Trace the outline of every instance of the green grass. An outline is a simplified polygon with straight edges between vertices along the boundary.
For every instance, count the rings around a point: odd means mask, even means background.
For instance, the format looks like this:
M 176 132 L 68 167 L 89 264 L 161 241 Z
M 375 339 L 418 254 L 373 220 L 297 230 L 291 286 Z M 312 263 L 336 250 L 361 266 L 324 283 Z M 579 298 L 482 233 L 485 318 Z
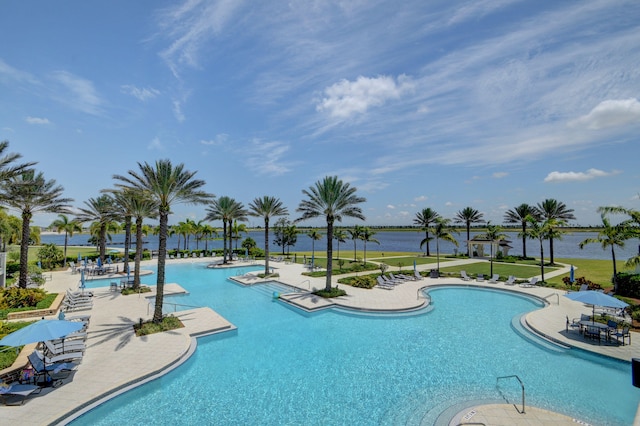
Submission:
M 16 348 L 10 348 L 2 347 L 4 350 L 0 354 L 0 370 L 11 366 L 17 357 L 18 354 L 22 347 Z M 23 322 L 25 321 L 21 321 L 17 322 L 8 322 L 0 323 L 0 338 L 31 324 L 36 321 Z
M 611 282 L 611 278 L 613 274 L 613 265 L 612 260 L 575 259 L 555 259 L 559 262 L 574 265 L 575 270 L 574 274 L 575 278 L 584 277 L 589 280 L 598 284 L 606 290 L 613 288 L 613 284 Z M 547 280 L 550 284 L 564 288 L 562 281 L 562 277 L 568 277 L 569 273 Z M 625 260 L 616 262 L 618 272 L 627 271 L 633 271 L 624 266 Z
M 136 336 L 140 336 L 152 334 L 171 330 L 184 327 L 184 326 L 178 318 L 173 316 L 167 316 L 163 318 L 162 322 L 156 324 L 153 321 L 143 322 L 142 321 L 138 324 L 134 325 Z
M 540 267 L 520 264 L 503 263 L 493 262 L 493 274 L 499 274 L 503 279 L 511 275 L 513 275 L 519 278 L 528 278 L 540 274 Z M 440 268 L 440 272 L 451 273 L 459 273 L 463 270 L 467 272 L 470 276 L 474 276 L 478 274 L 483 274 L 489 278 L 491 277 L 490 270 L 490 264 L 488 261 L 464 265 L 445 267 Z M 545 273 L 547 273 L 555 270 L 558 268 L 552 267 L 544 267 Z

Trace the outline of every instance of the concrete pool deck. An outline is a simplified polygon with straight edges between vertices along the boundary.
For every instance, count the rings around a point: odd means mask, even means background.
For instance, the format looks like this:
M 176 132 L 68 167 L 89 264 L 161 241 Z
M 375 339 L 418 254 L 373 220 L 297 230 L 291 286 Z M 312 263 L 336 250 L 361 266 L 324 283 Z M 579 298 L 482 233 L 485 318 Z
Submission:
M 177 312 L 185 327 L 178 330 L 141 337 L 134 337 L 132 325 L 142 319 L 149 319 L 153 315 L 148 301 L 155 293 L 124 296 L 105 287 L 94 289 L 94 307 L 90 310 L 77 313 L 91 315 L 85 356 L 71 382 L 43 395 L 31 398 L 22 406 L 0 406 L 0 417 L 13 424 L 60 424 L 68 416 L 99 402 L 108 395 L 162 374 L 187 359 L 196 346 L 195 337 L 235 329 L 233 325 L 209 308 L 200 308 Z M 337 303 L 345 308 L 381 311 L 409 310 L 421 307 L 429 300 L 420 294 L 422 289 L 442 285 L 476 286 L 525 293 L 548 301 L 548 306 L 525 315 L 526 324 L 535 331 L 559 343 L 628 361 L 633 357 L 632 345 L 620 346 L 594 344 L 586 341 L 576 332 L 565 332 L 565 317 L 574 318 L 591 309 L 562 296 L 567 292 L 541 287 L 528 288 L 449 278 L 426 279 L 406 282 L 392 290 L 347 288 L 349 296 L 338 298 Z M 539 424 L 574 424 L 578 421 L 588 423 L 588 419 L 576 419 L 527 406 L 526 415 L 518 414 L 512 403 L 472 406 L 453 417 L 451 424 L 459 424 L 466 415 L 473 423 L 522 425 Z M 299 274 L 305 270 L 302 265 L 269 262 L 280 276 L 274 280 L 301 289 L 296 293 L 280 296 L 296 305 L 311 310 L 329 307 L 335 304 L 308 294 L 312 288 L 324 288 L 325 278 L 310 278 Z M 48 292 L 63 292 L 69 288 L 77 289 L 80 275 L 62 271 L 52 273 L 52 280 L 46 282 L 45 287 Z M 253 285 L 264 281 L 253 274 L 234 278 L 248 285 Z M 210 258 L 169 259 L 168 263 L 184 262 L 195 263 L 211 262 Z M 165 294 L 185 292 L 178 283 L 165 285 Z M 142 277 L 142 283 L 155 283 L 155 275 Z M 631 342 L 637 342 L 638 334 L 632 333 Z M 146 261 L 141 266 L 154 265 L 156 261 Z M 247 266 L 247 263 L 236 262 L 234 266 Z M 567 273 L 563 268 L 557 274 Z M 476 260 L 456 261 L 468 263 Z

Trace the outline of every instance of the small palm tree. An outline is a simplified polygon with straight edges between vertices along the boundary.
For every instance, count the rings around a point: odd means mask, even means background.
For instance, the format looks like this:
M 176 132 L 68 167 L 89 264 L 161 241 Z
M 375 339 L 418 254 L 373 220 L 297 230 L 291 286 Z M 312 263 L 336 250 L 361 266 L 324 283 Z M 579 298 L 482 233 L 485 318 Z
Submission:
M 58 217 L 50 226 L 55 229 L 58 233 L 65 232 L 64 247 L 64 260 L 63 267 L 66 267 L 67 263 L 67 256 L 68 238 L 73 236 L 74 232 L 81 232 L 82 228 L 80 224 L 75 220 L 70 220 L 69 217 L 61 213 Z
M 356 195 L 357 189 L 339 180 L 337 176 L 326 177 L 322 180 L 317 182 L 307 190 L 302 191 L 307 198 L 301 201 L 297 210 L 302 214 L 298 221 L 305 220 L 321 216 L 325 217 L 327 225 L 327 270 L 325 291 L 331 291 L 332 266 L 333 254 L 333 229 L 335 221 L 341 222 L 343 216 L 356 218 L 362 220 L 366 219 L 357 205 L 367 200 Z
M 265 275 L 269 275 L 269 222 L 272 217 L 285 216 L 289 213 L 287 209 L 283 204 L 281 200 L 275 197 L 268 196 L 264 196 L 261 198 L 255 198 L 249 205 L 249 215 L 264 218 L 265 238 Z
M 223 224 L 223 263 L 228 263 L 231 259 L 231 253 L 232 249 L 231 244 L 231 225 L 234 220 L 246 220 L 246 216 L 247 212 L 244 208 L 243 204 L 228 196 L 222 196 L 212 202 L 207 208 L 207 215 L 204 220 L 222 220 Z M 227 240 L 229 243 L 229 248 L 227 251 Z
M 425 232 L 425 237 L 420 244 L 420 249 L 424 246 L 426 247 L 425 256 L 430 256 L 430 252 L 429 241 L 433 238 L 430 238 L 429 233 L 429 225 L 435 221 L 441 215 L 430 208 L 426 208 L 421 211 L 417 213 L 415 219 L 414 217 L 413 223 L 422 227 Z
M 518 235 L 522 238 L 523 254 L 523 258 L 527 258 L 526 246 L 527 236 L 527 216 L 532 215 L 534 218 L 537 214 L 537 210 L 536 208 L 525 203 L 523 203 L 513 209 L 508 210 L 504 215 L 504 221 L 507 223 L 520 223 L 522 231 Z
M 502 232 L 502 228 L 497 225 L 492 225 L 489 220 L 486 227 L 486 232 L 479 237 L 490 241 L 490 276 L 494 275 L 493 274 L 494 244 L 497 242 L 505 240 L 507 236 Z
M 342 243 L 346 242 L 347 235 L 345 231 L 342 229 L 338 228 L 334 230 L 334 239 L 336 240 L 337 244 L 337 259 L 340 259 L 340 243 Z
M 555 228 L 566 225 L 568 220 L 574 220 L 573 209 L 569 209 L 564 203 L 553 199 L 546 199 L 542 202 L 537 204 L 537 215 L 543 220 L 550 220 L 549 223 L 551 227 L 548 233 L 549 247 L 550 264 L 554 266 L 554 247 L 553 243 L 554 239 L 561 239 L 563 231 Z
M 601 213 L 602 227 L 596 238 L 588 238 L 582 241 L 578 246 L 582 249 L 588 244 L 600 244 L 603 250 L 610 248 L 611 252 L 613 267 L 613 277 L 614 291 L 618 291 L 617 284 L 617 273 L 615 247 L 624 248 L 626 240 L 637 236 L 637 233 L 630 227 L 623 223 L 616 225 L 612 225 L 605 212 Z
M 453 232 L 450 226 L 452 220 L 440 217 L 434 221 L 434 224 L 431 229 L 431 232 L 436 240 L 437 260 L 437 270 L 439 276 L 439 266 L 440 268 L 439 258 L 440 254 L 439 243 L 440 240 L 452 242 L 457 248 L 458 244 L 457 239 L 453 236 L 454 230 Z
M 237 251 L 238 247 L 238 241 L 242 238 L 241 235 L 243 233 L 247 234 L 247 228 L 246 224 L 241 223 L 239 224 L 237 220 L 238 219 L 234 220 L 231 229 L 232 238 L 235 240 L 235 248 Z
M 56 184 L 56 180 L 46 180 L 43 174 L 32 169 L 27 169 L 0 183 L 0 203 L 6 206 L 20 210 L 22 219 L 22 236 L 20 246 L 20 268 L 19 287 L 26 288 L 28 273 L 28 254 L 30 235 L 30 223 L 34 213 L 42 212 L 68 214 L 72 199 L 62 197 L 63 187 Z
M 561 221 L 558 219 L 545 219 L 541 221 L 537 218 L 531 215 L 526 218 L 529 225 L 527 232 L 529 238 L 538 240 L 540 247 L 540 267 L 541 281 L 544 282 L 544 256 L 543 241 L 550 239 L 550 236 L 553 232 L 553 227 L 559 225 Z
M 163 303 L 165 276 L 166 248 L 168 229 L 168 218 L 171 211 L 171 206 L 178 203 L 203 204 L 209 201 L 213 195 L 201 190 L 205 183 L 201 180 L 194 179 L 195 173 L 185 170 L 183 164 L 174 166 L 170 160 L 165 159 L 156 161 L 155 165 L 144 163 L 138 163 L 140 171 L 128 170 L 128 176 L 114 175 L 114 179 L 121 182 L 115 186 L 130 188 L 147 194 L 152 201 L 156 203 L 158 210 L 159 228 L 158 267 L 156 290 L 156 298 L 153 321 L 157 323 L 161 322 L 163 317 L 162 309 Z
M 315 229 L 313 229 L 309 231 L 308 230 L 307 235 L 311 238 L 312 242 L 312 269 L 315 265 L 315 241 L 321 239 L 323 235 Z
M 364 247 L 364 251 L 363 264 L 366 264 L 366 246 L 367 242 L 376 243 L 376 244 L 380 244 L 380 242 L 376 239 L 371 237 L 377 233 L 373 231 L 368 227 L 364 227 L 360 238 L 363 242 Z
M 361 237 L 363 229 L 363 226 L 358 225 L 354 225 L 353 229 L 348 229 L 347 232 L 348 232 L 351 239 L 353 240 L 354 244 L 354 257 L 353 261 L 355 262 L 357 259 L 357 242 Z
M 38 163 L 34 162 L 31 162 L 19 164 L 13 164 L 23 156 L 17 153 L 5 153 L 9 145 L 9 142 L 5 140 L 0 142 L 0 159 L 0 182 L 4 182 L 18 176 Z
M 158 207 L 156 202 L 146 193 L 130 193 L 131 198 L 129 206 L 130 212 L 135 221 L 136 241 L 137 241 L 134 262 L 134 279 L 133 286 L 136 290 L 140 285 L 140 263 L 142 259 L 143 246 L 141 243 L 143 238 L 144 228 L 143 221 L 145 218 L 156 219 L 158 212 Z M 124 270 L 126 271 L 126 266 Z
M 470 238 L 470 230 L 471 224 L 476 223 L 483 223 L 483 213 L 481 213 L 477 210 L 470 207 L 466 207 L 456 213 L 455 220 L 456 223 L 464 223 L 466 227 L 467 247 L 467 256 L 470 257 L 470 246 L 469 242 Z
M 85 202 L 86 207 L 80 208 L 76 220 L 82 223 L 91 222 L 95 222 L 97 229 L 99 256 L 101 261 L 105 262 L 107 231 L 113 222 L 118 219 L 118 212 L 113 198 L 110 195 L 104 194 L 96 198 L 91 198 Z

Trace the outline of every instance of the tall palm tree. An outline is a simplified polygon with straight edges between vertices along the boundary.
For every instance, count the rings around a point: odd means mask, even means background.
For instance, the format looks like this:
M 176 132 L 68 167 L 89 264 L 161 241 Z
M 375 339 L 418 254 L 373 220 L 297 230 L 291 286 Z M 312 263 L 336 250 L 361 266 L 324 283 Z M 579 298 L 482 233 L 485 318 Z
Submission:
M 506 234 L 502 233 L 502 227 L 496 225 L 492 225 L 490 221 L 486 224 L 486 232 L 479 237 L 490 241 L 490 275 L 493 276 L 493 270 L 494 248 L 494 243 L 501 241 L 506 239 Z
M 635 237 L 640 237 L 640 211 L 633 209 L 629 209 L 617 206 L 610 206 L 608 207 L 601 207 L 597 210 L 601 213 L 610 214 L 624 214 L 630 217 L 619 225 L 628 227 Z M 640 265 L 640 253 L 630 258 L 626 261 L 625 266 L 632 267 Z
M 305 220 L 321 216 L 325 217 L 327 225 L 327 270 L 325 291 L 331 291 L 332 264 L 332 260 L 333 229 L 335 221 L 341 222 L 343 216 L 356 218 L 362 220 L 366 219 L 357 205 L 367 200 L 356 195 L 357 189 L 342 181 L 337 176 L 327 177 L 322 180 L 317 182 L 307 190 L 301 191 L 309 199 L 302 200 L 296 211 L 303 213 L 298 220 Z
M 227 264 L 231 257 L 227 258 L 228 253 L 227 246 L 227 239 L 228 231 L 227 227 L 228 219 L 232 218 L 236 203 L 234 199 L 228 196 L 221 196 L 211 202 L 209 206 L 207 206 L 205 219 L 210 221 L 221 220 L 223 224 L 223 263 Z
M 147 194 L 156 204 L 158 208 L 159 229 L 159 238 L 156 294 L 156 298 L 153 321 L 157 323 L 161 322 L 163 317 L 162 309 L 164 293 L 167 232 L 168 234 L 168 218 L 171 211 L 171 206 L 178 203 L 199 204 L 205 204 L 214 196 L 200 189 L 206 182 L 194 178 L 196 172 L 185 170 L 183 164 L 173 165 L 169 159 L 156 160 L 155 165 L 138 162 L 139 171 L 128 170 L 128 176 L 114 175 L 113 178 L 120 182 L 116 186 L 130 188 Z
M 549 248 L 550 264 L 554 265 L 554 248 L 553 243 L 554 239 L 561 239 L 563 232 L 555 228 L 557 227 L 565 225 L 568 220 L 574 220 L 573 209 L 569 209 L 564 203 L 553 199 L 546 199 L 542 202 L 537 204 L 538 215 L 544 220 L 556 219 L 558 221 L 550 221 L 549 223 L 551 227 L 548 237 L 549 241 Z
M 335 230 L 334 228 L 334 239 L 336 240 L 337 244 L 337 259 L 340 259 L 340 243 L 342 243 L 346 242 L 347 235 L 345 231 L 344 230 L 340 228 L 336 228 Z
M 140 285 L 140 263 L 142 259 L 143 247 L 142 242 L 144 230 L 143 220 L 146 218 L 157 219 L 158 207 L 156 200 L 152 199 L 148 193 L 142 192 L 140 193 L 131 193 L 132 196 L 130 204 L 130 212 L 135 220 L 136 240 L 137 241 L 134 262 L 134 279 L 133 286 L 136 290 Z
M 124 263 L 123 270 L 127 271 L 129 267 L 129 252 L 131 244 L 131 240 L 133 215 L 132 211 L 134 199 L 138 194 L 132 191 L 124 189 L 118 190 L 105 190 L 104 192 L 110 193 L 113 197 L 114 208 L 120 219 L 124 221 L 125 238 L 124 245 Z M 142 246 L 142 241 L 140 240 L 136 240 L 136 246 Z
M 290 247 L 295 245 L 297 241 L 298 231 L 298 230 L 295 224 L 289 224 L 284 228 L 284 233 L 286 240 L 287 252 L 287 256 L 291 255 L 290 254 Z
M 288 211 L 280 199 L 270 196 L 264 196 L 261 198 L 255 198 L 249 205 L 249 210 L 248 215 L 256 217 L 262 217 L 264 221 L 265 249 L 264 247 L 265 257 L 265 275 L 269 275 L 269 222 L 272 217 L 284 216 L 288 215 Z
M 51 227 L 55 229 L 58 233 L 65 232 L 64 247 L 64 260 L 63 267 L 66 267 L 67 263 L 67 256 L 68 238 L 73 236 L 74 232 L 81 232 L 82 228 L 80 224 L 75 220 L 70 220 L 69 217 L 61 213 L 56 220 L 52 222 Z
M 467 256 L 470 257 L 470 246 L 469 242 L 470 238 L 470 230 L 471 224 L 476 223 L 484 223 L 483 214 L 477 210 L 470 207 L 466 207 L 456 213 L 455 220 L 456 223 L 464 223 L 466 227 L 467 251 Z
M 316 229 L 312 229 L 306 233 L 311 238 L 312 242 L 312 267 L 313 269 L 315 258 L 315 241 L 321 239 L 323 235 L 317 230 Z
M 23 156 L 18 153 L 5 153 L 9 145 L 9 142 L 5 140 L 0 142 L 0 166 L 0 182 L 4 182 L 21 174 L 28 169 L 29 169 L 37 164 L 36 162 L 32 162 L 17 164 L 13 164 Z
M 55 180 L 46 180 L 42 172 L 37 172 L 32 169 L 27 169 L 0 183 L 0 202 L 4 205 L 21 211 L 22 223 L 22 236 L 20 246 L 20 268 L 19 287 L 26 288 L 27 284 L 28 264 L 28 254 L 30 235 L 30 222 L 34 213 L 41 212 L 66 214 L 70 213 L 69 204 L 73 199 L 61 197 L 64 190 L 62 186 L 56 184 Z
M 205 252 L 208 252 L 208 242 L 211 238 L 215 238 L 217 235 L 217 229 L 208 224 L 202 224 L 201 227 L 201 234 L 203 239 L 204 237 L 205 245 Z
M 426 247 L 425 256 L 430 256 L 430 249 L 429 242 L 432 238 L 429 237 L 429 225 L 435 221 L 441 215 L 434 210 L 430 208 L 426 208 L 421 211 L 416 213 L 416 217 L 414 218 L 413 223 L 422 227 L 425 232 L 425 238 L 421 241 L 420 246 L 422 248 L 424 244 Z
M 431 229 L 431 232 L 436 240 L 437 262 L 437 270 L 439 276 L 439 265 L 440 267 L 439 259 L 440 253 L 439 244 L 440 240 L 452 242 L 457 248 L 458 244 L 456 239 L 452 234 L 456 232 L 451 230 L 451 220 L 443 217 L 439 217 L 435 219 L 434 224 Z
M 377 233 L 373 231 L 368 227 L 364 227 L 361 235 L 360 238 L 363 242 L 364 249 L 363 264 L 366 264 L 366 246 L 367 242 L 376 243 L 376 244 L 380 244 L 380 242 L 376 239 L 371 237 Z
M 535 217 L 537 214 L 537 210 L 536 208 L 525 203 L 523 203 L 513 209 L 508 210 L 504 215 L 504 221 L 507 223 L 520 223 L 522 230 L 519 235 L 522 239 L 523 254 L 523 258 L 527 258 L 526 246 L 527 236 L 527 216 L 531 215 Z
M 79 208 L 79 213 L 76 218 L 77 221 L 82 223 L 93 222 L 97 223 L 99 256 L 102 263 L 105 259 L 107 231 L 111 224 L 118 219 L 118 212 L 116 208 L 114 199 L 109 194 L 103 194 L 96 198 L 91 198 L 83 203 L 87 206 Z
M 529 238 L 538 240 L 540 248 L 540 267 L 541 281 L 544 282 L 544 257 L 543 242 L 549 239 L 553 231 L 553 227 L 563 222 L 559 219 L 552 218 L 544 219 L 540 219 L 531 215 L 526 218 L 529 225 L 527 232 Z
M 247 233 L 247 228 L 246 224 L 238 223 L 237 219 L 233 221 L 233 224 L 231 228 L 231 233 L 232 237 L 235 241 L 235 248 L 237 251 L 238 247 L 238 242 L 242 237 L 241 238 L 241 233 Z
M 363 229 L 363 226 L 359 225 L 355 225 L 352 229 L 348 229 L 347 231 L 351 239 L 353 240 L 354 244 L 354 257 L 353 261 L 355 262 L 357 259 L 357 242 L 361 237 Z
M 613 267 L 613 277 L 614 291 L 618 291 L 617 280 L 617 269 L 616 262 L 615 247 L 624 248 L 626 240 L 637 236 L 638 235 L 636 231 L 624 223 L 616 225 L 612 225 L 609 219 L 604 212 L 601 215 L 602 225 L 601 229 L 598 233 L 596 238 L 588 238 L 582 241 L 578 246 L 582 249 L 588 244 L 600 244 L 603 250 L 610 248 L 612 257 Z

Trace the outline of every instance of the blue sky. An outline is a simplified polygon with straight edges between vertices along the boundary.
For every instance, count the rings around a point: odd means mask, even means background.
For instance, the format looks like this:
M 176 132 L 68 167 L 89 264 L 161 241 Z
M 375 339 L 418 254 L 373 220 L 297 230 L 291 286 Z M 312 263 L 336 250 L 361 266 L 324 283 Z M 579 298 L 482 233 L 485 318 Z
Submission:
M 78 206 L 113 185 L 112 175 L 137 169 L 137 163 L 167 158 L 197 172 L 215 196 L 228 195 L 247 204 L 257 196 L 272 195 L 283 199 L 293 218 L 303 190 L 324 176 L 334 174 L 354 185 L 367 200 L 362 206 L 369 225 L 408 225 L 421 208 L 431 207 L 447 218 L 469 205 L 497 224 L 506 210 L 522 203 L 535 204 L 546 198 L 557 198 L 575 210 L 578 225 L 599 224 L 598 205 L 620 205 L 639 209 L 638 135 L 640 128 L 640 3 L 636 1 L 520 1 L 514 0 L 432 1 L 271 1 L 164 1 L 54 2 L 26 0 L 0 3 L 0 137 L 51 179 L 56 179 Z M 177 205 L 169 222 L 204 218 L 204 207 Z M 34 223 L 47 226 L 56 215 L 37 215 Z

